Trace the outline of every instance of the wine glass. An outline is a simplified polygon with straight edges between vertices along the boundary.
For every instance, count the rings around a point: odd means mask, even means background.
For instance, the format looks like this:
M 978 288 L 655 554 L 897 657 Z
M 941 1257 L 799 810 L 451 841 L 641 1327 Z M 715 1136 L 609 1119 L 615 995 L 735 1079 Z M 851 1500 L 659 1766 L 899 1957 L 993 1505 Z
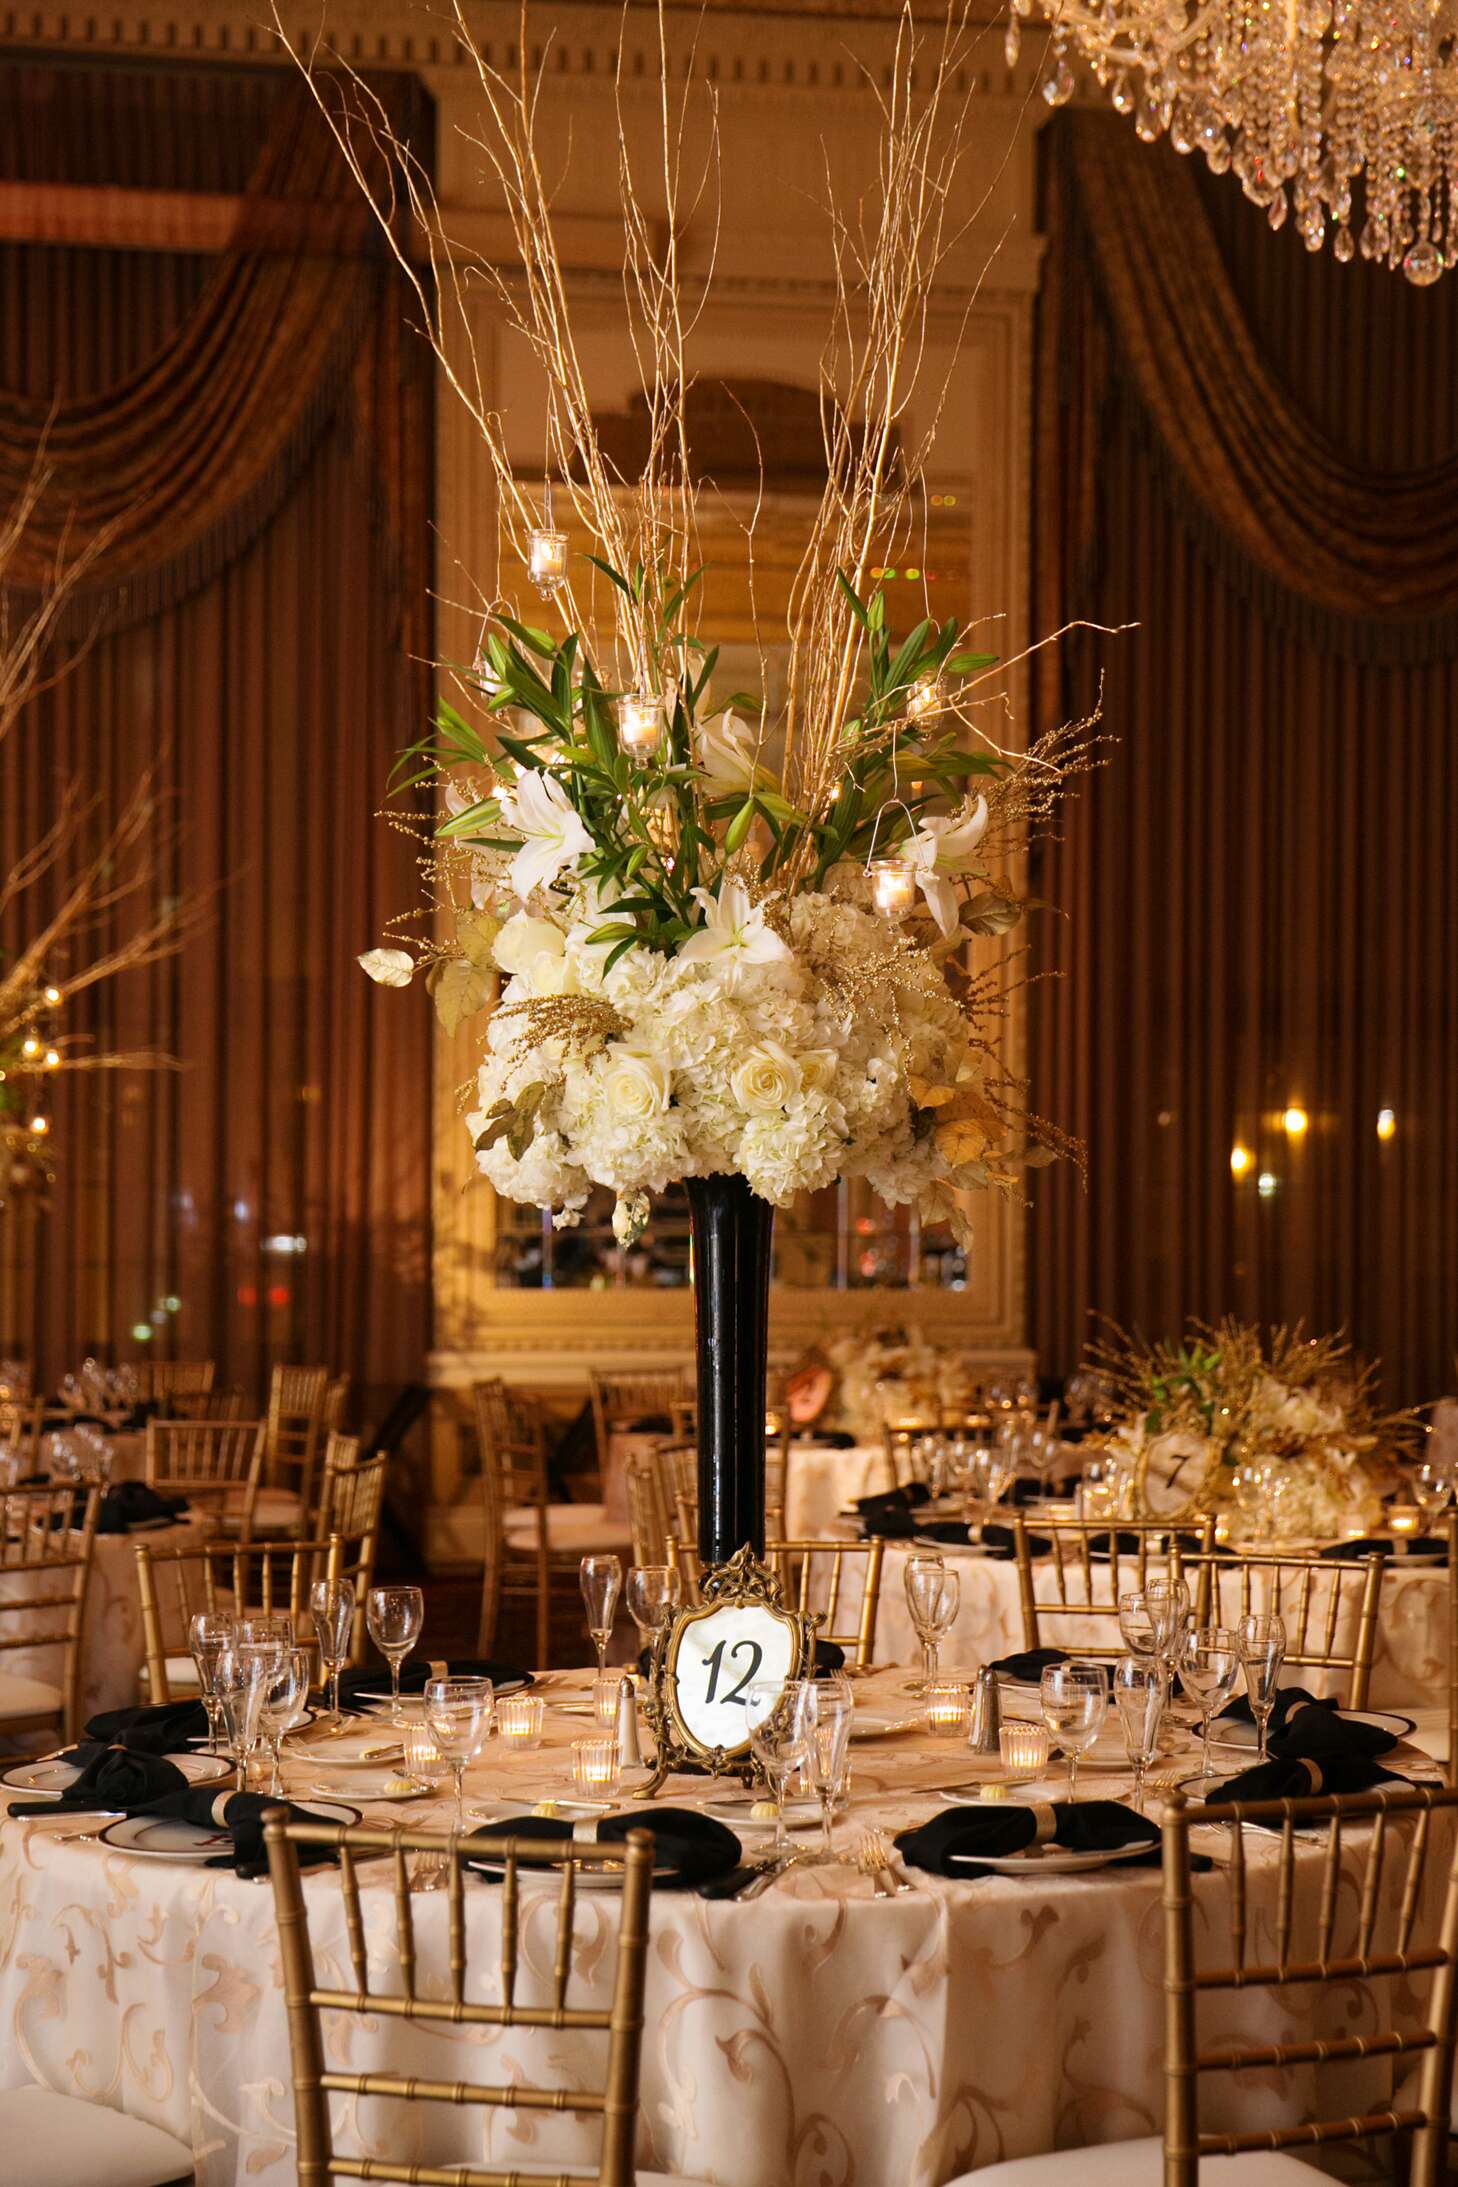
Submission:
M 296 1647 L 284 1647 L 274 1658 L 261 1679 L 260 1722 L 271 1757 L 270 1794 L 282 1796 L 281 1761 L 281 1744 L 283 1736 L 303 1719 L 309 1686 L 310 1658 L 307 1651 Z
M 771 1856 L 774 1865 L 785 1865 L 789 1852 L 783 1803 L 788 1782 L 809 1760 L 810 1734 L 805 1707 L 796 1691 L 809 1681 L 789 1681 L 779 1684 L 754 1684 L 746 1695 L 751 1748 L 771 1789 L 776 1808 L 776 1826 Z
M 237 1776 L 236 1790 L 246 1791 L 249 1759 L 258 1742 L 263 1687 L 271 1662 L 265 1651 L 244 1651 L 234 1646 L 223 1653 L 216 1666 L 216 1688 L 229 1749 Z
M 1414 1469 L 1409 1482 L 1411 1494 L 1425 1522 L 1425 1531 L 1430 1529 L 1430 1523 L 1441 1514 L 1453 1494 L 1453 1479 L 1448 1467 L 1441 1461 L 1426 1458 Z
M 904 1585 L 911 1621 L 923 1648 L 923 1678 L 920 1684 L 914 1684 L 907 1690 L 920 1692 L 938 1677 L 940 1643 L 955 1621 L 960 1599 L 960 1579 L 958 1573 L 948 1571 L 940 1557 L 918 1556 L 909 1559 L 905 1568 Z
M 1175 1664 L 1190 1617 L 1190 1595 L 1185 1581 L 1172 1576 L 1149 1579 L 1144 1590 L 1156 1628 L 1156 1651 L 1164 1668 L 1167 1692 L 1172 1684 Z
M 822 1855 L 826 1861 L 833 1861 L 833 1810 L 847 1788 L 849 1748 L 854 1711 L 854 1696 L 847 1680 L 809 1680 L 799 1682 L 800 1701 L 807 1738 L 806 1774 L 821 1803 Z
M 294 1646 L 296 1638 L 292 1613 L 251 1613 L 236 1621 L 236 1639 L 240 1646 L 255 1647 L 266 1646 L 281 1650 Z
M 682 1580 L 678 1569 L 665 1565 L 632 1565 L 627 1574 L 626 1604 L 645 1645 L 651 1646 L 657 1635 L 668 1623 L 682 1599 Z
M 465 1830 L 463 1775 L 466 1765 L 477 1756 L 489 1735 L 493 1704 L 493 1687 L 489 1677 L 465 1676 L 457 1678 L 428 1679 L 424 1691 L 424 1714 L 437 1743 L 451 1770 L 456 1798 L 456 1829 Z
M 403 1721 L 400 1696 L 400 1676 L 403 1663 L 415 1646 L 423 1625 L 424 1603 L 422 1589 L 412 1585 L 392 1585 L 372 1588 L 366 1598 L 366 1619 L 369 1635 L 378 1650 L 388 1661 L 391 1674 L 391 1722 L 397 1725 Z
M 1094 1744 L 1106 1720 L 1109 1694 L 1107 1671 L 1102 1664 L 1067 1662 L 1044 1667 L 1040 1682 L 1040 1704 L 1045 1725 L 1068 1757 L 1070 1802 L 1076 1799 L 1077 1768 L 1079 1757 Z
M 1286 1635 L 1283 1619 L 1273 1614 L 1251 1614 L 1242 1618 L 1238 1630 L 1238 1642 L 1251 1708 L 1258 1728 L 1258 1760 L 1267 1760 L 1268 1728 L 1279 1685 L 1280 1672 L 1285 1659 Z
M 1201 1777 L 1213 1775 L 1210 1757 L 1210 1727 L 1212 1715 L 1230 1699 L 1241 1667 L 1241 1648 L 1239 1636 L 1233 1629 L 1216 1626 L 1197 1628 L 1190 1633 L 1178 1659 L 1179 1677 L 1186 1693 L 1195 1701 L 1201 1720 Z
M 425 1786 L 434 1787 L 443 1782 L 448 1772 L 448 1765 L 431 1725 L 423 1717 L 407 1721 L 401 1729 L 405 1769 L 410 1778 Z M 423 1891 L 446 1889 L 448 1861 L 443 1854 L 421 1852 L 416 1855 L 410 1877 L 412 1889 Z
M 976 1539 L 981 1541 L 987 1520 L 992 1516 L 1016 1475 L 1018 1438 L 1016 1433 L 1004 1439 L 994 1438 L 992 1445 L 980 1448 L 973 1454 L 968 1467 L 968 1495 L 976 1508 Z
M 605 1674 L 606 1650 L 611 1634 L 623 1578 L 621 1561 L 616 1554 L 585 1555 L 580 1562 L 580 1587 L 586 1610 L 587 1627 L 597 1651 L 599 1677 Z
M 216 1684 L 217 1667 L 221 1656 L 231 1648 L 236 1633 L 232 1617 L 204 1610 L 193 1615 L 189 1625 L 189 1649 L 197 1670 L 200 1694 L 208 1720 L 210 1754 L 218 1754 L 221 1725 L 221 1710 Z
M 1121 1658 L 1114 1668 L 1113 1691 L 1127 1754 L 1134 1771 L 1133 1807 L 1142 1814 L 1145 1771 L 1156 1754 L 1165 1701 L 1164 1684 L 1159 1664 L 1148 1656 L 1129 1655 Z
M 336 1734 L 344 1729 L 340 1705 L 340 1674 L 350 1646 L 355 1608 L 354 1584 L 346 1579 L 314 1581 L 311 1587 L 310 1604 L 320 1656 L 331 1685 L 329 1726 Z
M 1148 1659 L 1157 1659 L 1160 1621 L 1144 1590 L 1133 1590 L 1120 1594 L 1118 1606 L 1118 1622 L 1125 1645 L 1131 1654 Z

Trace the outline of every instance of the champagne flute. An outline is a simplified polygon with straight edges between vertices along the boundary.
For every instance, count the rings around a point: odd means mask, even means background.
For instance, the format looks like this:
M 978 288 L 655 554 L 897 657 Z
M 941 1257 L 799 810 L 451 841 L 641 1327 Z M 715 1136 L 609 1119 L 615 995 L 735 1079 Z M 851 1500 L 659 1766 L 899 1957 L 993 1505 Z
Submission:
M 203 1611 L 192 1615 L 189 1627 L 189 1647 L 198 1675 L 200 1695 L 206 1712 L 209 1730 L 209 1753 L 218 1755 L 221 1727 L 221 1706 L 216 1683 L 217 1668 L 221 1657 L 232 1648 L 235 1637 L 235 1627 L 233 1618 L 215 1612 Z
M 1190 1616 L 1190 1595 L 1185 1581 L 1171 1576 L 1148 1580 L 1144 1590 L 1156 1627 L 1156 1652 L 1163 1666 L 1167 1693 L 1171 1690 L 1175 1666 Z
M 352 1582 L 346 1579 L 330 1580 L 316 1580 L 311 1587 L 310 1604 L 321 1661 L 330 1680 L 331 1692 L 329 1727 L 336 1734 L 343 1730 L 343 1721 L 340 1706 L 340 1674 L 350 1646 L 355 1608 L 355 1590 Z
M 789 1857 L 784 1808 L 787 1781 L 805 1765 L 809 1756 L 810 1738 L 804 1707 L 795 1692 L 809 1681 L 787 1681 L 781 1684 L 754 1684 L 746 1693 L 751 1749 L 771 1789 L 776 1809 L 776 1826 L 770 1860 L 774 1866 L 785 1866 Z
M 403 1720 L 400 1693 L 400 1679 L 403 1663 L 415 1646 L 423 1625 L 424 1603 L 422 1589 L 412 1585 L 392 1585 L 372 1588 L 366 1598 L 366 1619 L 369 1635 L 378 1650 L 388 1661 L 391 1674 L 391 1722 L 399 1725 Z
M 835 1859 L 833 1840 L 833 1810 L 846 1791 L 850 1739 L 854 1710 L 854 1697 L 848 1681 L 812 1680 L 799 1681 L 799 1699 L 807 1740 L 806 1774 L 820 1801 L 822 1829 L 822 1856 L 827 1862 Z
M 676 1568 L 665 1565 L 632 1565 L 627 1574 L 626 1602 L 630 1614 L 645 1645 L 651 1646 L 658 1633 L 667 1625 L 682 1599 L 682 1577 Z
M 262 1693 L 269 1662 L 264 1653 L 233 1648 L 222 1654 L 216 1672 L 217 1689 L 231 1757 L 236 1771 L 238 1791 L 246 1791 L 249 1759 L 257 1744 Z
M 1119 1660 L 1114 1670 L 1113 1691 L 1127 1753 L 1134 1772 L 1132 1803 L 1137 1812 L 1143 1813 L 1145 1771 L 1155 1756 L 1166 1699 L 1160 1665 L 1149 1656 L 1128 1655 Z
M 941 1557 L 918 1556 L 908 1559 L 903 1579 L 910 1618 L 923 1649 L 923 1679 L 908 1686 L 911 1693 L 923 1692 L 939 1675 L 939 1644 L 954 1622 L 960 1599 L 960 1579 L 957 1573 L 948 1571 Z
M 1078 1758 L 1095 1743 L 1107 1717 L 1109 1691 L 1107 1671 L 1101 1663 L 1068 1662 L 1044 1667 L 1040 1682 L 1040 1705 L 1045 1724 L 1068 1758 L 1070 1802 L 1076 1800 Z
M 1119 1595 L 1118 1620 L 1125 1646 L 1131 1654 L 1148 1659 L 1157 1659 L 1160 1621 L 1144 1590 L 1132 1590 Z
M 274 1659 L 261 1680 L 260 1721 L 271 1758 L 270 1794 L 282 1797 L 281 1744 L 283 1736 L 303 1719 L 309 1686 L 310 1660 L 308 1652 L 296 1647 L 285 1647 Z
M 1262 1763 L 1267 1759 L 1269 1722 L 1275 1704 L 1286 1647 L 1286 1631 L 1281 1617 L 1273 1614 L 1251 1614 L 1242 1618 L 1238 1631 L 1239 1650 L 1252 1712 L 1258 1728 L 1258 1758 Z
M 1201 1719 L 1201 1777 L 1214 1775 L 1210 1757 L 1210 1721 L 1218 1708 L 1223 1707 L 1233 1693 L 1242 1662 L 1240 1637 L 1234 1629 L 1215 1626 L 1197 1628 L 1190 1634 L 1179 1659 L 1179 1673 L 1182 1686 L 1196 1704 Z
M 586 1610 L 587 1627 L 597 1650 L 599 1678 L 606 1673 L 606 1653 L 622 1584 L 622 1565 L 617 1554 L 584 1555 L 580 1564 L 580 1587 Z
M 489 1677 L 465 1676 L 457 1678 L 428 1679 L 424 1691 L 424 1713 L 436 1742 L 451 1770 L 456 1800 L 456 1829 L 465 1831 L 463 1776 L 466 1765 L 477 1757 L 490 1732 L 493 1705 L 493 1687 Z

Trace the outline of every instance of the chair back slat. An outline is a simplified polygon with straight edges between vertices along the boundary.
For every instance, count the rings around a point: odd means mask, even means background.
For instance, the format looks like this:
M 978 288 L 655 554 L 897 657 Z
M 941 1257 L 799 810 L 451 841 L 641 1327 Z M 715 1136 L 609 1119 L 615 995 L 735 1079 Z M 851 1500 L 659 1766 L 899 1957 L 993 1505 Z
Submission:
M 331 1401 L 331 1390 L 338 1390 L 327 1367 L 277 1364 L 272 1370 L 265 1426 L 265 1478 L 270 1486 L 289 1488 L 299 1497 L 300 1532 L 311 1532 L 314 1481 Z
M 101 1498 L 100 1486 L 72 1483 L 7 1490 L 0 1494 L 0 1569 L 11 1579 L 30 1574 L 42 1575 L 32 1591 L 0 1597 L 0 1649 L 58 1648 L 61 1656 L 59 1725 L 68 1741 L 79 1731 L 81 1643 Z M 44 1626 L 17 1630 L 23 1619 L 46 1617 Z
M 43 1400 L 16 1397 L 0 1401 L 0 1458 L 14 1460 L 17 1473 L 36 1471 L 45 1409 Z
M 495 1378 L 472 1386 L 471 1407 L 480 1461 L 485 1530 L 485 1547 L 479 1641 L 483 1655 L 492 1647 L 507 1568 L 523 1558 L 531 1564 L 536 1616 L 536 1662 L 545 1666 L 550 1652 L 550 1589 L 551 1559 L 548 1526 L 549 1489 L 547 1463 L 548 1435 L 546 1417 L 539 1401 Z M 534 1514 L 528 1546 L 509 1545 L 506 1530 L 507 1514 L 523 1508 Z
M 167 1405 L 178 1399 L 190 1399 L 205 1396 L 213 1390 L 217 1364 L 212 1360 L 173 1360 L 147 1358 L 135 1362 L 130 1371 L 134 1380 L 137 1402 Z
M 593 2113 L 603 2121 L 601 2149 L 595 2163 L 564 2163 L 558 2178 L 567 2187 L 632 2187 L 653 1843 L 647 1831 L 632 1831 L 621 1845 L 524 1843 L 482 1834 L 460 1837 L 415 1831 L 299 1824 L 278 1811 L 265 1824 L 291 2044 L 300 2187 L 361 2175 L 359 2161 L 335 2154 L 331 2095 L 411 2106 L 440 2104 Z M 504 2084 L 329 2069 L 320 2016 L 327 2010 L 408 2021 L 421 2027 L 577 2031 L 608 2037 L 600 2082 L 562 2087 L 523 2077 Z M 615 1887 L 619 1902 L 610 2004 L 572 2007 L 566 2001 L 572 1973 L 577 1876 L 586 1870 Z M 518 2004 L 519 1877 L 522 1859 L 563 1870 L 548 2006 Z M 464 1864 L 485 1857 L 503 1867 L 498 2002 L 470 1995 L 462 1892 Z M 304 1895 L 298 1852 L 300 1845 L 328 1846 L 336 1851 L 352 1990 L 320 1985 L 309 1924 L 311 1907 L 324 1919 L 325 1890 L 321 1884 Z M 408 1855 L 446 1863 L 450 1896 L 448 1971 L 422 1965 L 411 1901 Z M 395 1910 L 393 1948 L 380 1953 L 374 1988 L 360 1882 L 360 1861 L 377 1852 L 387 1855 Z M 449 2181 L 453 2187 L 511 2187 L 520 2172 L 487 2165 L 413 2166 L 404 2152 L 416 2142 L 416 2129 L 401 2121 L 399 2158 L 379 2157 L 379 2177 Z
M 1294 1552 L 1240 1552 L 1234 1555 L 1204 1553 L 1186 1559 L 1185 1579 L 1208 1601 L 1208 1623 L 1234 1627 L 1243 1616 L 1261 1612 L 1280 1614 L 1286 1629 L 1285 1666 L 1347 1674 L 1345 1704 L 1359 1710 L 1367 1705 L 1376 1648 L 1381 1595 L 1387 1559 L 1377 1552 L 1356 1560 L 1323 1558 Z
M 1207 1519 L 1184 1526 L 1151 1522 L 1038 1520 L 1035 1536 L 1048 1544 L 1046 1551 L 1037 1547 L 1023 1513 L 1015 1510 L 1012 1521 L 1025 1649 L 1061 1644 L 1070 1637 L 1062 1629 L 1068 1621 L 1108 1628 L 1107 1642 L 1082 1630 L 1077 1636 L 1078 1654 L 1099 1658 L 1118 1657 L 1125 1649 L 1118 1622 L 1120 1595 L 1142 1589 L 1156 1572 L 1190 1580 L 1196 1624 L 1208 1624 L 1209 1589 L 1202 1576 L 1214 1547 L 1214 1521 Z
M 161 1494 L 178 1496 L 235 1521 L 245 1538 L 251 1529 L 264 1459 L 264 1426 L 260 1421 L 244 1422 L 154 1419 L 147 1424 L 144 1446 L 144 1474 L 147 1484 Z
M 606 1470 L 612 1435 L 654 1424 L 658 1431 L 680 1436 L 675 1421 L 675 1407 L 683 1405 L 692 1395 L 688 1377 L 681 1369 L 633 1374 L 609 1373 L 589 1368 L 589 1383 L 600 1469 Z
M 389 1453 L 383 1452 L 370 1460 L 360 1460 L 360 1438 L 332 1432 L 326 1442 L 320 1488 L 317 1536 L 338 1536 L 344 1544 L 341 1576 L 350 1580 L 355 1589 L 356 1604 L 349 1661 L 356 1668 L 364 1664 L 367 1628 L 366 1599 L 372 1584 L 386 1492 Z
M 869 1667 L 873 1659 L 879 1610 L 885 1542 L 880 1536 L 867 1539 L 766 1538 L 764 1562 L 778 1579 L 785 1604 L 800 1613 L 820 1615 L 817 1637 L 841 1648 L 852 1666 Z M 679 1534 L 669 1544 L 669 1563 L 681 1574 L 685 1601 L 697 1599 L 701 1571 L 695 1543 Z
M 299 1622 L 307 1612 L 314 1579 L 337 1580 L 342 1574 L 345 1544 L 338 1534 L 314 1539 L 226 1541 L 162 1550 L 145 1541 L 134 1543 L 149 1698 L 156 1705 L 172 1699 L 167 1657 L 187 1653 L 190 1618 L 202 1610 L 240 1616 L 287 1610 Z

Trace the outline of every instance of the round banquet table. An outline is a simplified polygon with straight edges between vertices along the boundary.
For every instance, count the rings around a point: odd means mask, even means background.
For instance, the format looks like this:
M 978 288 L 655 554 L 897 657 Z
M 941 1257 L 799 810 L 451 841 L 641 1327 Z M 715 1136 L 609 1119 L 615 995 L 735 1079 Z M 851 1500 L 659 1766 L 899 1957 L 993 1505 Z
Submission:
M 1445 1707 L 1448 1670 L 1448 1580 L 1445 1564 L 1414 1563 L 1410 1571 L 1397 1555 L 1384 1572 L 1369 1706 L 1409 1713 Z M 952 1632 L 941 1648 L 941 1661 L 952 1670 L 998 1659 L 1025 1646 L 1016 1561 L 929 1542 L 961 1576 L 959 1606 Z M 916 1543 L 890 1542 L 885 1551 L 874 1654 L 876 1664 L 920 1662 L 920 1649 L 907 1608 L 904 1583 L 906 1559 L 919 1551 Z M 1044 1644 L 1072 1647 L 1111 1643 L 1112 1627 L 1108 1619 L 1080 1622 L 1060 1614 L 1048 1622 Z M 837 1624 L 850 1623 L 860 1582 L 851 1559 L 845 1573 L 845 1596 Z M 1052 1602 L 1057 1588 L 1051 1565 L 1034 1571 L 1038 1599 Z M 1300 1681 L 1314 1691 L 1323 1690 L 1323 1673 L 1303 1670 Z M 1338 1648 L 1352 1645 L 1345 1608 L 1337 1628 Z M 1313 1629 L 1321 1628 L 1320 1600 L 1313 1609 Z M 1339 1673 L 1325 1684 L 1344 1685 L 1348 1673 Z
M 1161 2115 L 1162 1941 L 1159 1869 L 1123 1867 L 1067 1878 L 946 1880 L 912 1870 L 913 1888 L 882 1898 L 854 1867 L 794 1869 L 753 1901 L 712 1901 L 663 1889 L 653 1894 L 641 2084 L 640 2163 L 729 2187 L 937 2187 L 965 2168 L 1036 2151 L 1158 2132 Z M 0 1823 L 0 2087 L 34 2080 L 152 2121 L 194 2145 L 199 2187 L 292 2187 L 295 2172 L 289 2048 L 269 1884 L 110 1850 L 76 1835 L 102 1825 L 71 1815 Z M 400 2106 L 370 2106 L 340 2106 L 340 2149 L 437 2163 L 538 2161 L 586 2153 L 585 2126 L 539 2113 Z M 383 2017 L 331 2022 L 330 2061 L 341 2068 L 504 2080 L 523 2074 L 533 2037 L 488 2029 L 410 2028 Z M 893 1831 L 937 1811 L 942 1787 L 969 1779 L 967 1749 L 914 1731 L 855 1745 L 851 1812 L 837 1827 L 842 1847 L 868 1822 Z M 1357 1982 L 1337 1996 L 1298 1987 L 1274 2011 L 1266 1993 L 1242 1992 L 1211 2011 L 1206 2033 L 1259 2038 L 1378 2031 L 1415 2010 L 1410 1988 Z M 566 1746 L 583 1722 L 549 1707 L 547 1744 L 535 1754 L 503 1755 L 495 1739 L 467 1782 L 475 1802 L 564 1791 Z M 582 1893 L 575 1913 L 575 2003 L 609 1996 L 613 1900 Z M 482 1879 L 467 1888 L 468 1995 L 495 1995 L 501 1892 Z M 327 1868 L 305 1874 L 320 1981 L 349 1982 L 338 1878 Z M 551 1980 L 556 1894 L 524 1893 L 518 2003 L 539 2001 Z M 1391 2066 L 1375 2060 L 1296 2085 L 1296 2099 L 1356 2110 L 1391 2095 Z M 374 1980 L 397 1960 L 390 1865 L 376 1860 L 360 1867 Z M 1288 2117 L 1269 2074 L 1215 2090 L 1210 2123 L 1254 2127 Z M 1198 1833 L 1218 1866 L 1195 1880 L 1212 1962 L 1228 1943 L 1222 1839 Z M 1248 1836 L 1251 1937 L 1274 1919 L 1273 1840 Z M 446 1894 L 413 1896 L 420 1965 L 446 1969 Z M 858 1704 L 904 1709 L 901 1672 L 859 1680 Z M 445 1822 L 443 1802 L 374 1803 L 369 1818 Z M 1433 1918 L 1449 1840 L 1435 1828 L 1424 1920 Z M 570 2078 L 579 2036 L 552 2036 L 550 2077 Z M 1322 1847 L 1299 1850 L 1313 1920 Z M 586 1672 L 547 1681 L 548 1703 L 587 1689 Z M 1403 1863 L 1387 1861 L 1384 1920 L 1394 1919 Z M 664 1796 L 679 1802 L 707 1797 L 704 1780 L 679 1778 Z M 1084 1782 L 1106 1798 L 1128 1788 L 1118 1770 Z M 1355 1879 L 1366 1833 L 1350 1831 L 1342 1855 Z M 1356 1880 L 1340 1891 L 1341 1922 L 1356 1923 Z M 1405 1749 L 1393 1761 L 1412 1775 L 1432 1772 Z

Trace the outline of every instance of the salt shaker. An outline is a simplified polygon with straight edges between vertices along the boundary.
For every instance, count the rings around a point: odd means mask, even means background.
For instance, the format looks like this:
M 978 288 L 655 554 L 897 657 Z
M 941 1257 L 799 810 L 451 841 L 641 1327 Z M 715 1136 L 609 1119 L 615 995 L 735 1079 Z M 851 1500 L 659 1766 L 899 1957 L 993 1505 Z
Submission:
M 989 1665 L 978 1670 L 971 1697 L 969 1744 L 974 1753 L 998 1755 L 1000 1751 L 999 1736 L 1001 1721 L 1000 1693 L 995 1672 Z
M 617 1722 L 617 1738 L 620 1768 L 637 1767 L 642 1765 L 635 1691 L 632 1677 L 626 1675 L 620 1680 Z

